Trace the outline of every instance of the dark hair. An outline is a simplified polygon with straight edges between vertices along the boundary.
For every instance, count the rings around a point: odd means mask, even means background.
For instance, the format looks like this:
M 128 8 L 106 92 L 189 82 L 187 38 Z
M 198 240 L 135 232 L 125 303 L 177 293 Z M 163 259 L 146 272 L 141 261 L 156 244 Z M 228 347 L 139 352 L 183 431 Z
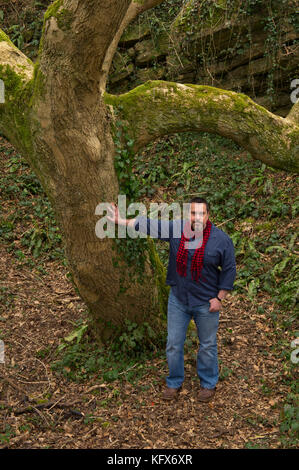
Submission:
M 210 207 L 208 201 L 206 199 L 199 197 L 194 197 L 189 201 L 190 205 L 192 203 L 202 203 L 206 204 L 206 209 L 208 213 L 210 209 Z

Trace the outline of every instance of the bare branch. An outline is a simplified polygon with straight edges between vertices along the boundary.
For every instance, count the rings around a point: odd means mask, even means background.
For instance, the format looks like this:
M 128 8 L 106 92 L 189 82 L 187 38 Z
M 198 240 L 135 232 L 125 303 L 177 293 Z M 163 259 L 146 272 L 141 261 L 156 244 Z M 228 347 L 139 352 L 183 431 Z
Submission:
M 221 135 L 231 139 L 250 152 L 253 158 L 260 160 L 270 166 L 296 172 L 299 168 L 299 126 L 290 120 L 271 113 L 244 94 L 202 85 L 184 85 L 176 83 L 163 81 L 149 81 L 144 84 L 122 95 L 117 96 L 106 94 L 104 96 L 106 103 L 111 105 L 118 110 L 118 114 L 128 125 L 135 142 L 135 150 L 141 147 L 161 136 L 177 132 L 190 131 L 208 132 Z
M 131 22 L 139 15 L 147 10 L 152 8 L 164 2 L 164 0 L 136 0 L 131 3 L 125 16 L 108 49 L 105 58 L 103 62 L 101 71 L 100 88 L 104 92 L 106 85 L 113 58 L 117 48 L 119 42 L 124 31 Z

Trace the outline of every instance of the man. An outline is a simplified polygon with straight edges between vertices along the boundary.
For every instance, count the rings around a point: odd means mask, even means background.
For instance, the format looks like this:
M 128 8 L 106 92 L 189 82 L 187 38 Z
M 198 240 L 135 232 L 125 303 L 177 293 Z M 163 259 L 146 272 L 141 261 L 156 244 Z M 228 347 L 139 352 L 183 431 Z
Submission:
M 196 197 L 189 201 L 191 209 L 189 220 L 158 221 L 157 232 L 153 236 L 153 229 L 152 220 L 141 216 L 134 219 L 122 219 L 119 215 L 117 207 L 113 204 L 108 219 L 116 223 L 132 227 L 137 231 L 150 235 L 170 243 L 170 249 L 166 283 L 171 286 L 168 302 L 167 323 L 168 333 L 166 351 L 169 371 L 163 396 L 165 400 L 170 400 L 178 396 L 184 380 L 184 345 L 188 326 L 193 316 L 196 325 L 200 345 L 197 356 L 197 374 L 200 380 L 200 388 L 198 399 L 205 402 L 211 400 L 215 394 L 218 375 L 217 333 L 219 321 L 219 313 L 223 300 L 232 289 L 236 274 L 234 247 L 231 238 L 224 232 L 215 226 L 209 219 L 209 203 L 203 198 Z

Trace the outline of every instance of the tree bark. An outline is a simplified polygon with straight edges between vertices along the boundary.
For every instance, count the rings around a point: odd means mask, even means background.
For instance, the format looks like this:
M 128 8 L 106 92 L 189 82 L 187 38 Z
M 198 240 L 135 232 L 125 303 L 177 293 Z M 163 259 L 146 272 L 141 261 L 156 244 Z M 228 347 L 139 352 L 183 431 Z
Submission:
M 134 136 L 136 149 L 159 136 L 167 133 L 192 130 L 216 132 L 231 138 L 253 152 L 253 156 L 270 164 L 277 163 L 278 167 L 293 170 L 298 167 L 294 148 L 299 131 L 295 113 L 285 120 L 271 114 L 245 96 L 209 87 L 184 86 L 165 82 L 149 82 L 127 94 L 116 97 L 103 93 L 103 68 L 115 46 L 114 39 L 123 26 L 132 4 L 129 0 L 56 0 L 46 11 L 38 61 L 34 66 L 0 31 L 0 78 L 5 82 L 5 103 L 0 105 L 0 130 L 25 157 L 36 173 L 52 205 L 64 242 L 66 255 L 74 282 L 94 321 L 94 327 L 103 341 L 113 332 L 113 326 L 123 327 L 127 319 L 142 323 L 146 321 L 158 331 L 161 326 L 161 314 L 165 309 L 164 273 L 155 254 L 153 244 L 149 243 L 149 252 L 143 260 L 145 246 L 136 247 L 131 264 L 124 253 L 116 251 L 116 241 L 109 238 L 100 239 L 96 237 L 95 226 L 98 219 L 94 213 L 99 202 L 117 201 L 119 186 L 114 166 L 115 146 L 113 138 L 114 109 L 118 109 L 119 115 L 129 126 L 129 131 Z M 137 1 L 143 8 L 157 2 Z M 269 144 L 274 154 L 274 158 L 269 153 Z M 289 147 L 289 156 L 284 150 Z

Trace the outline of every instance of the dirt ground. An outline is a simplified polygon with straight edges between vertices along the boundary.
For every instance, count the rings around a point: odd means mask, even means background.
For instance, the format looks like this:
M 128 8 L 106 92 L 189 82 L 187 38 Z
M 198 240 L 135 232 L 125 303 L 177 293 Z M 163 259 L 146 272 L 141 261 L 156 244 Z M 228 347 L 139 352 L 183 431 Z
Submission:
M 185 367 L 186 375 L 183 389 L 178 400 L 174 402 L 164 402 L 161 398 L 167 368 L 166 360 L 159 358 L 153 361 L 157 367 L 157 371 L 147 375 L 134 386 L 129 382 L 117 380 L 112 383 L 102 383 L 95 374 L 92 380 L 79 384 L 66 379 L 51 369 L 51 353 L 48 360 L 39 357 L 38 351 L 47 348 L 54 353 L 62 338 L 72 331 L 74 320 L 81 318 L 85 307 L 66 276 L 67 269 L 57 262 L 47 262 L 46 269 L 49 274 L 40 277 L 24 267 L 17 267 L 14 257 L 2 247 L 0 255 L 1 286 L 5 285 L 15 294 L 14 309 L 2 310 L 0 327 L 4 335 L 5 351 L 5 363 L 0 365 L 0 426 L 9 438 L 1 442 L 1 448 L 61 448 L 143 449 L 172 448 L 176 449 L 265 447 L 277 449 L 280 445 L 279 419 L 281 406 L 290 390 L 283 380 L 285 372 L 283 360 L 274 352 L 275 332 L 267 315 L 258 313 L 254 305 L 240 296 L 229 296 L 221 311 L 218 343 L 221 379 L 218 384 L 217 392 L 212 402 L 204 404 L 197 400 L 199 385 L 196 375 L 195 362 L 186 356 Z M 269 312 L 274 308 L 270 300 L 264 297 L 257 302 Z

